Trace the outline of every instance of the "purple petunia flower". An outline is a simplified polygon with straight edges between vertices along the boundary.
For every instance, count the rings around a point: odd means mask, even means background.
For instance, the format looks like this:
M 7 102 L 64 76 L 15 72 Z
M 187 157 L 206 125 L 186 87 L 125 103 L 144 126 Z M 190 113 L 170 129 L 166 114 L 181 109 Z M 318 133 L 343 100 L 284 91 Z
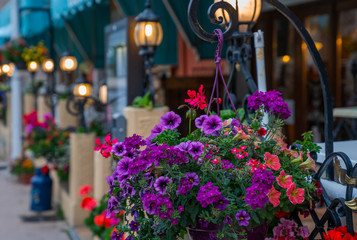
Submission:
M 131 235 L 129 236 L 124 240 L 135 240 L 135 238 Z
M 209 117 L 206 115 L 201 115 L 201 116 L 195 119 L 195 126 L 198 128 L 203 128 L 203 122 Z
M 131 221 L 130 224 L 129 224 L 132 231 L 138 231 L 139 230 L 139 226 L 140 226 L 139 222 L 135 221 Z
M 111 212 L 118 213 L 119 213 L 119 210 L 117 209 L 120 205 L 119 201 L 117 200 L 115 196 L 111 196 L 109 200 L 108 199 L 107 210 L 107 216 L 105 217 L 110 218 L 111 216 Z
M 227 215 L 224 220 L 223 223 L 225 225 L 232 223 L 233 220 L 232 219 L 229 215 Z
M 147 143 L 150 143 L 152 139 L 156 138 L 156 136 L 160 134 L 165 130 L 163 126 L 161 124 L 157 124 L 152 130 L 150 136 L 146 139 Z
M 195 158 L 199 157 L 202 153 L 203 155 L 203 150 L 204 146 L 201 142 L 191 142 L 188 153 L 194 158 Z
M 111 235 L 111 240 L 122 240 L 123 236 L 123 233 L 121 233 L 117 231 L 113 231 Z
M 191 144 L 191 141 L 186 141 L 188 142 L 183 142 L 176 146 L 176 147 L 185 152 L 188 152 Z
M 222 196 L 214 203 L 214 207 L 219 209 L 223 211 L 229 203 L 229 201 L 223 196 Z
M 160 120 L 161 125 L 166 129 L 175 129 L 180 125 L 181 121 L 181 117 L 172 111 L 170 111 L 163 115 Z
M 204 218 L 200 218 L 198 221 L 201 227 L 205 228 L 208 227 L 209 222 Z
M 192 184 L 193 185 L 199 185 L 200 182 L 199 179 L 198 175 L 196 173 L 192 173 L 188 172 L 189 173 L 185 173 L 187 174 L 185 175 L 189 182 L 190 181 Z
M 173 225 L 177 225 L 178 223 L 178 219 L 174 218 L 175 219 L 171 219 L 171 224 Z
M 123 142 L 119 142 L 115 144 L 114 144 L 112 148 L 112 151 L 116 156 L 121 157 L 125 155 L 127 151 L 126 152 L 126 147 L 124 143 Z
M 206 119 L 203 123 L 203 129 L 204 133 L 209 134 L 211 134 L 220 129 L 221 129 L 222 125 L 222 121 L 220 117 L 216 115 L 212 115 Z
M 239 226 L 247 226 L 249 225 L 249 221 L 250 217 L 249 214 L 245 211 L 243 210 L 239 212 L 235 216 L 238 221 Z
M 154 186 L 155 190 L 159 192 L 161 194 L 166 194 L 166 188 L 169 182 L 170 183 L 173 181 L 170 178 L 162 176 L 161 176 L 155 181 Z
M 129 168 L 132 161 L 130 158 L 124 157 L 118 163 L 116 168 L 117 178 L 118 182 L 122 182 L 129 178 L 130 177 L 129 172 Z

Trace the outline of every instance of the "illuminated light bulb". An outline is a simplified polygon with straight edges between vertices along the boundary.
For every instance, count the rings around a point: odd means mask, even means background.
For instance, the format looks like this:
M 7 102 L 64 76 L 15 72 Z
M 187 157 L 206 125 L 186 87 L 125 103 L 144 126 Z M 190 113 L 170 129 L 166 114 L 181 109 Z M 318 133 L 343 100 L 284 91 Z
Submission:
M 151 24 L 147 24 L 145 27 L 145 35 L 149 37 L 151 36 L 153 32 L 153 28 Z
M 78 92 L 79 90 L 79 95 L 84 96 L 87 94 L 87 90 L 86 86 L 82 85 L 81 87 L 80 85 Z
M 285 55 L 282 57 L 282 61 L 285 63 L 288 63 L 290 60 L 290 56 L 289 55 Z

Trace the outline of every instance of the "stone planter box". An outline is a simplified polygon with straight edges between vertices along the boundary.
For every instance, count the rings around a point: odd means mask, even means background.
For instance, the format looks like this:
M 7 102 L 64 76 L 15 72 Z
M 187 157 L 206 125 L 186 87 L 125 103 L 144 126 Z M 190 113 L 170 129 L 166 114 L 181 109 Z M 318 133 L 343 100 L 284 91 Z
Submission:
M 78 127 L 78 119 L 77 117 L 72 115 L 68 112 L 66 108 L 66 104 L 67 100 L 65 99 L 60 99 L 57 106 L 58 114 L 58 126 L 63 129 L 65 129 L 71 127 Z
M 80 134 L 72 133 L 70 136 L 70 161 L 69 184 L 69 188 L 68 192 L 61 190 L 61 197 L 62 207 L 67 220 L 70 226 L 82 226 L 84 220 L 88 215 L 90 213 L 82 209 L 80 205 L 82 198 L 78 193 L 79 189 L 85 184 L 93 186 L 93 163 L 94 153 L 93 149 L 95 144 L 95 134 L 92 133 L 88 134 Z
M 166 106 L 162 107 L 156 108 L 149 110 L 145 108 L 140 108 L 126 107 L 124 110 L 124 115 L 127 121 L 127 136 L 131 136 L 135 133 L 136 134 L 144 137 L 145 138 L 149 137 L 150 134 L 155 125 L 159 124 L 159 121 L 162 115 L 169 111 L 169 108 Z
M 37 100 L 38 112 L 38 120 L 41 122 L 45 121 L 44 120 L 43 115 L 48 113 L 52 114 L 51 108 L 47 106 L 45 96 L 41 95 L 39 95 Z
M 24 93 L 23 101 L 24 105 L 23 106 L 24 110 L 24 114 L 27 114 L 32 112 L 35 111 L 35 96 L 32 94 L 26 93 L 25 95 Z
M 94 197 L 98 203 L 101 200 L 104 195 L 108 193 L 109 189 L 109 187 L 105 178 L 111 175 L 112 175 L 111 164 L 112 166 L 112 159 L 110 158 L 104 158 L 99 152 L 95 151 L 94 154 L 94 182 L 93 186 L 94 192 Z

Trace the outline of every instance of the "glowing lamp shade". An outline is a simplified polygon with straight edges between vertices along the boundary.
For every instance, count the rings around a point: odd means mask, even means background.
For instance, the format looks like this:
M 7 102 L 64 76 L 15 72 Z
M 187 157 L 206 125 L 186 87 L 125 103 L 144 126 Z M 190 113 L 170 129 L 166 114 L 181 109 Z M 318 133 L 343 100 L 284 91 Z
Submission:
M 77 63 L 78 65 L 76 58 L 72 56 L 63 56 L 60 60 L 60 68 L 62 71 L 69 72 L 73 72 L 77 67 Z
M 74 86 L 74 88 L 73 92 L 74 96 L 81 98 L 88 97 L 92 95 L 92 88 L 91 84 L 87 83 L 79 83 Z
M 161 24 L 158 22 L 144 21 L 142 22 L 138 22 L 135 27 L 134 34 L 134 38 L 135 42 L 138 47 L 156 47 L 160 45 L 162 41 L 163 37 L 163 32 Z
M 107 94 L 108 96 L 108 92 L 106 83 L 105 85 L 102 85 L 99 90 L 99 99 L 101 103 L 106 104 L 107 104 Z
M 7 64 L 3 64 L 5 65 L 2 65 L 1 69 L 4 74 L 8 74 L 10 71 L 11 70 L 9 65 Z
M 49 72 L 47 73 L 53 72 L 54 68 L 54 63 L 52 59 L 46 59 L 42 64 L 42 68 L 44 72 Z
M 15 70 L 15 64 L 14 63 L 10 63 L 9 66 L 9 70 L 7 74 L 9 77 L 12 77 Z
M 222 2 L 222 1 L 226 2 L 230 4 L 236 9 L 236 8 L 238 4 L 238 19 L 240 23 L 240 32 L 246 32 L 248 29 L 248 24 L 256 21 L 258 18 L 260 14 L 261 10 L 261 0 L 216 0 L 213 2 Z M 225 25 L 230 22 L 230 18 L 228 14 L 225 10 L 219 9 L 216 13 L 216 18 L 222 17 L 223 19 L 223 23 L 221 24 Z
M 38 70 L 39 66 L 39 65 L 36 61 L 32 61 L 28 63 L 28 71 L 32 72 L 36 72 Z

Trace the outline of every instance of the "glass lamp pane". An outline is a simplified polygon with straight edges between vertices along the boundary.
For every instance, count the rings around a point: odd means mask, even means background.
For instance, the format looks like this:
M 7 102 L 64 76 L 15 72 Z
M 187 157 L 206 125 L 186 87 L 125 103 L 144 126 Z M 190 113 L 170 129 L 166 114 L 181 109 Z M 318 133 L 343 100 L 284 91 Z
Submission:
M 106 104 L 107 102 L 107 85 L 102 85 L 99 90 L 99 99 L 101 103 Z
M 138 47 L 144 47 L 146 46 L 149 47 L 156 47 L 160 45 L 162 41 L 163 37 L 163 31 L 160 23 L 158 22 L 138 22 L 135 27 L 134 34 L 134 39 Z
M 77 67 L 77 61 L 75 57 L 71 56 L 65 56 L 60 59 L 60 66 L 61 70 L 67 72 L 74 71 Z
M 231 4 L 236 10 L 236 1 L 237 1 L 238 5 L 239 21 L 242 22 L 255 22 L 258 18 L 260 14 L 261 10 L 261 0 L 219 0 L 215 0 L 214 3 L 223 1 L 228 3 Z M 224 10 L 221 9 L 217 10 L 216 15 L 217 19 L 220 17 L 223 17 L 223 23 L 221 24 L 227 24 L 230 20 L 228 13 Z

